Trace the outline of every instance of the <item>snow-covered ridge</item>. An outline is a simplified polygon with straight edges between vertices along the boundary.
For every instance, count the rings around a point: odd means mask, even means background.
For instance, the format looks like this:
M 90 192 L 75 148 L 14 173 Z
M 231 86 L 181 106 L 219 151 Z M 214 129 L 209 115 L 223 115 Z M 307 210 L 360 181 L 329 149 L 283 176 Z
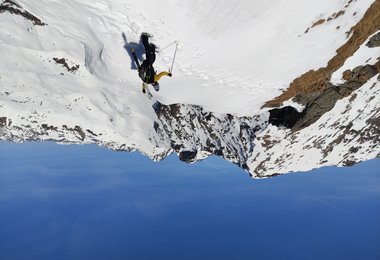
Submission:
M 351 148 L 339 142 L 340 153 L 331 159 L 296 160 L 292 163 L 285 163 L 282 157 L 292 158 L 313 152 L 309 147 L 287 149 L 290 135 L 293 143 L 301 136 L 309 136 L 308 143 L 317 140 L 324 131 L 336 136 L 341 129 L 321 122 L 328 116 L 333 117 L 337 124 L 344 119 L 353 121 L 334 104 L 349 101 L 349 106 L 357 108 L 349 112 L 365 111 L 366 115 L 355 120 L 355 124 L 363 124 L 376 115 L 379 107 L 378 87 L 376 56 L 362 64 L 369 51 L 363 46 L 343 69 L 359 69 L 360 65 L 373 66 L 373 73 L 359 84 L 354 80 L 349 81 L 356 86 L 334 97 L 328 108 L 319 109 L 320 103 L 312 101 L 322 93 L 298 97 L 294 100 L 302 104 L 309 116 L 315 113 L 315 121 L 302 117 L 297 119 L 299 134 L 291 134 L 281 126 L 267 128 L 269 116 L 268 109 L 261 110 L 262 105 L 279 94 L 297 77 L 306 71 L 324 66 L 347 39 L 347 32 L 361 19 L 373 0 L 306 3 L 302 1 L 240 1 L 233 5 L 230 1 L 184 1 L 166 0 L 159 3 L 148 1 L 98 1 L 78 0 L 60 1 L 42 0 L 37 2 L 19 1 L 0 1 L 39 20 L 46 26 L 39 26 L 26 17 L 8 11 L 0 12 L 0 139 L 16 142 L 53 140 L 62 143 L 93 143 L 119 151 L 137 150 L 155 160 L 161 160 L 174 151 L 185 161 L 192 162 L 215 154 L 241 166 L 258 178 L 291 171 L 304 170 L 306 161 L 308 169 L 331 164 L 347 165 L 341 161 L 352 153 Z M 180 42 L 173 78 L 162 79 L 160 92 L 153 92 L 153 99 L 141 93 L 141 83 L 131 63 L 130 47 L 142 52 L 138 44 L 139 35 L 143 30 L 154 34 L 154 41 L 161 49 L 156 62 L 157 70 L 165 70 L 171 65 L 172 49 L 166 47 L 176 40 Z M 374 152 L 365 152 L 377 142 L 376 134 L 368 134 L 362 146 L 362 154 L 349 159 L 354 162 L 379 156 L 375 145 Z M 305 32 L 314 22 L 344 9 L 344 13 Z M 376 120 L 369 127 L 356 130 L 370 133 L 378 126 Z M 370 49 L 371 54 L 379 56 L 378 47 Z M 339 77 L 344 71 L 337 71 L 334 76 Z M 316 130 L 316 124 L 327 127 Z M 282 167 L 276 167 L 280 159 Z M 339 87 L 333 84 L 331 90 Z
M 173 152 L 177 153 L 181 160 L 189 163 L 204 159 L 211 155 L 220 156 L 248 171 L 247 161 L 252 155 L 254 151 L 254 141 L 256 134 L 267 127 L 268 113 L 264 113 L 253 117 L 239 117 L 228 114 L 217 114 L 204 110 L 201 106 L 175 104 L 168 106 L 155 101 L 151 108 L 157 115 L 157 121 L 152 122 L 152 128 L 155 132 L 146 137 L 153 147 L 149 155 L 153 160 L 160 161 Z M 17 126 L 13 125 L 12 120 L 5 117 L 0 117 L 0 131 L 1 139 L 13 142 L 40 141 L 54 141 L 63 144 L 97 144 L 118 151 L 131 151 L 135 149 L 123 143 L 112 142 L 102 133 L 95 132 L 90 129 L 83 129 L 79 126 L 37 124 Z M 38 114 L 36 114 L 32 121 L 38 120 Z
M 280 128 L 271 125 L 257 136 L 255 142 L 255 152 L 247 164 L 250 168 L 255 169 L 255 177 L 265 177 L 283 173 L 292 172 L 305 171 L 324 166 L 350 166 L 356 163 L 373 158 L 380 157 L 380 88 L 379 73 L 351 95 L 337 102 L 333 109 L 326 113 L 317 121 L 313 124 L 299 131 L 295 132 L 289 129 Z
M 358 83 L 354 86 L 349 84 L 337 90 L 335 85 L 331 90 L 326 90 L 300 113 L 294 110 L 303 117 L 296 117 L 294 124 L 286 126 L 294 129 L 304 125 L 297 133 L 280 125 L 285 123 L 279 123 L 279 127 L 267 125 L 273 122 L 272 111 L 251 117 L 237 117 L 230 114 L 217 114 L 204 110 L 201 106 L 175 104 L 167 106 L 153 99 L 151 109 L 158 116 L 150 128 L 155 130 L 147 136 L 149 143 L 154 146 L 148 156 L 157 161 L 161 160 L 173 152 L 177 153 L 180 159 L 186 162 L 193 162 L 204 159 L 211 155 L 222 156 L 227 160 L 238 165 L 247 171 L 253 176 L 262 178 L 292 171 L 308 170 L 324 165 L 336 165 L 347 166 L 370 158 L 379 157 L 380 131 L 380 119 L 379 98 L 380 90 L 379 74 L 370 74 L 370 79 L 362 84 Z M 123 143 L 113 142 L 109 140 L 107 135 L 77 126 L 38 124 L 40 114 L 36 113 L 29 118 L 30 125 L 14 126 L 11 119 L 0 117 L 0 134 L 2 139 L 14 142 L 52 140 L 61 143 L 89 144 L 93 143 L 119 151 L 131 151 L 136 149 Z M 341 100 L 353 86 L 356 90 L 352 94 Z M 285 119 L 292 114 L 287 111 Z

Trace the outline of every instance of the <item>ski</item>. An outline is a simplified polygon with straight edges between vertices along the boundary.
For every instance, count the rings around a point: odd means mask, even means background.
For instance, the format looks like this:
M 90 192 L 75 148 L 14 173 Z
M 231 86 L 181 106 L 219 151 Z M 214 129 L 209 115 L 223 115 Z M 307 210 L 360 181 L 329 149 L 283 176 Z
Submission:
M 140 68 L 140 64 L 135 52 L 135 50 L 136 49 L 132 48 L 132 55 L 136 64 L 138 69 Z

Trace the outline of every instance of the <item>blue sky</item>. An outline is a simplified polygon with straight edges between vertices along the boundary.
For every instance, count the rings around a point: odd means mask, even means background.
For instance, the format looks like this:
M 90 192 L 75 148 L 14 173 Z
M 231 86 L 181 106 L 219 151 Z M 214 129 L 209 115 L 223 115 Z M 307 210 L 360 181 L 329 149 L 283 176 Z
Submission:
M 254 180 L 236 166 L 215 157 L 192 165 L 181 163 L 175 155 L 159 163 L 153 162 L 137 153 L 115 152 L 94 146 L 65 146 L 48 143 L 11 144 L 2 142 L 0 146 L 0 259 L 230 259 L 380 259 L 380 160 L 376 159 L 350 168 L 324 168 L 307 173 L 285 175 L 263 180 Z

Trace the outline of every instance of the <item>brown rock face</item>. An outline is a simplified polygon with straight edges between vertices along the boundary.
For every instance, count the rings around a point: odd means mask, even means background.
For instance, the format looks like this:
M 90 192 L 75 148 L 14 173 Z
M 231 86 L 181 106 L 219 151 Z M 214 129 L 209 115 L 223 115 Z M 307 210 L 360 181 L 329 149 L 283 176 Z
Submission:
M 332 109 L 338 100 L 353 94 L 351 93 L 364 85 L 368 80 L 378 74 L 379 72 L 376 66 L 368 65 L 363 66 L 359 66 L 352 70 L 346 70 L 346 82 L 338 87 L 331 84 L 325 89 L 317 94 L 317 92 L 311 93 L 302 93 L 297 95 L 293 100 L 305 106 L 305 108 L 302 113 L 297 112 L 293 107 L 273 108 L 275 109 L 270 110 L 270 114 L 269 123 L 278 126 L 283 126 L 290 128 L 294 131 L 298 131 L 314 123 L 324 114 Z M 351 98 L 352 100 L 356 98 L 355 93 Z

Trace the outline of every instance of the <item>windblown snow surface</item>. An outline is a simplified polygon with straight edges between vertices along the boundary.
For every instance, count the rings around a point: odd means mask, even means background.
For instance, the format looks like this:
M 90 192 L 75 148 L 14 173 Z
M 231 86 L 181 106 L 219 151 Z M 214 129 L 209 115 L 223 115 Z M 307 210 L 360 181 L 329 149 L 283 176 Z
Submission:
M 155 160 L 161 160 L 174 151 L 191 150 L 197 154 L 188 162 L 204 158 L 213 153 L 200 145 L 207 144 L 207 132 L 178 122 L 173 128 L 179 127 L 190 136 L 197 136 L 198 143 L 184 139 L 183 135 L 169 138 L 156 129 L 165 125 L 154 109 L 155 104 L 184 104 L 179 113 L 197 116 L 195 110 L 185 110 L 191 105 L 199 106 L 201 113 L 213 113 L 212 126 L 219 125 L 220 138 L 218 143 L 224 150 L 218 154 L 243 167 L 254 177 L 265 177 L 280 173 L 310 169 L 326 165 L 343 165 L 346 157 L 355 162 L 378 157 L 380 152 L 378 137 L 359 143 L 353 138 L 338 142 L 330 149 L 325 149 L 342 130 L 338 126 L 352 122 L 357 131 L 363 131 L 371 118 L 379 118 L 379 75 L 374 76 L 361 88 L 352 94 L 356 97 L 339 100 L 333 110 L 323 115 L 316 123 L 297 132 L 291 139 L 287 138 L 290 130 L 268 124 L 268 108 L 262 108 L 264 104 L 282 93 L 294 79 L 308 71 L 325 66 L 348 39 L 350 29 L 362 19 L 374 0 L 347 1 L 275 0 L 210 0 L 206 1 L 190 0 L 133 1 L 123 0 L 70 0 L 8 1 L 0 0 L 2 4 L 31 14 L 42 21 L 43 25 L 38 25 L 30 19 L 8 11 L 0 11 L 0 97 L 1 139 L 16 142 L 35 140 L 52 140 L 62 143 L 96 144 L 116 150 L 137 150 Z M 142 59 L 143 48 L 139 43 L 140 32 L 148 32 L 154 35 L 152 40 L 159 48 L 155 68 L 159 71 L 170 69 L 174 52 L 173 41 L 178 41 L 179 45 L 172 78 L 166 77 L 160 80 L 161 89 L 158 93 L 151 89 L 152 98 L 141 92 L 141 83 L 129 52 L 134 47 Z M 343 71 L 367 64 L 375 65 L 379 56 L 379 48 L 368 49 L 365 44 L 331 77 L 334 84 L 343 84 Z M 234 137 L 241 133 L 241 123 L 255 129 L 255 133 L 243 142 L 248 150 L 226 149 L 236 144 Z M 269 135 L 276 141 L 264 145 L 259 141 Z M 237 119 L 228 121 L 228 133 L 223 132 L 225 119 L 232 116 Z M 341 12 L 345 12 L 321 24 L 315 22 Z M 318 145 L 307 145 L 325 136 L 330 136 Z M 172 142 L 180 143 L 181 148 L 176 149 Z M 228 152 L 235 152 L 240 156 L 228 156 Z M 58 61 L 65 58 L 66 67 Z M 293 101 L 284 104 L 297 106 Z M 351 147 L 355 147 L 355 155 Z

